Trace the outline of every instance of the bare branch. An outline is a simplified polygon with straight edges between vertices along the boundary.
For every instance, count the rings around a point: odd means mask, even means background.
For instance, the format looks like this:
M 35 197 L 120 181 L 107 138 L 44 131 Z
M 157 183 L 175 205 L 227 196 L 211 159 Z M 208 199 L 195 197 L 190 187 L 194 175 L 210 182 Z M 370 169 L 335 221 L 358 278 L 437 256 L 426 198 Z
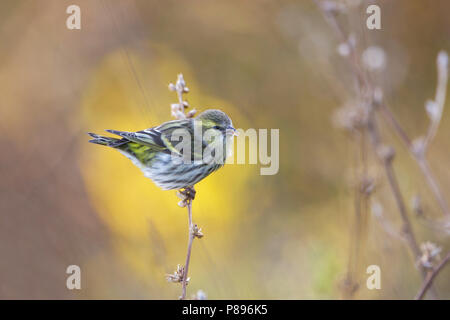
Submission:
M 382 205 L 377 202 L 375 202 L 372 206 L 372 214 L 378 221 L 381 226 L 385 231 L 387 234 L 394 238 L 404 241 L 406 241 L 405 237 L 401 234 L 393 227 L 391 223 L 384 215 Z
M 188 215 L 188 226 L 189 230 L 188 235 L 188 245 L 185 265 L 181 268 L 180 265 L 174 275 L 168 275 L 168 280 L 173 282 L 181 282 L 182 286 L 182 293 L 180 297 L 181 300 L 186 299 L 186 288 L 189 281 L 188 273 L 193 243 L 194 238 L 202 238 L 203 234 L 198 226 L 192 222 L 192 201 L 194 200 L 196 192 L 193 185 L 177 192 L 177 196 L 182 200 L 178 203 L 180 207 L 187 207 Z M 185 114 L 185 111 L 189 106 L 188 102 L 183 99 L 183 94 L 188 93 L 189 89 L 186 85 L 183 75 L 179 73 L 175 84 L 171 83 L 169 85 L 169 90 L 177 92 L 178 103 L 172 104 L 171 107 L 171 114 L 177 119 L 184 119 L 193 117 L 197 111 L 194 109 Z M 173 281 L 172 278 L 176 280 L 177 281 Z
M 197 110 L 193 109 L 186 114 L 185 111 L 189 106 L 188 102 L 183 99 L 183 94 L 190 92 L 185 82 L 183 75 L 180 73 L 177 78 L 176 84 L 170 83 L 168 87 L 170 91 L 174 91 L 177 93 L 178 103 L 172 104 L 171 107 L 171 115 L 177 119 L 184 119 L 193 117 Z
M 184 270 L 182 284 L 182 294 L 180 298 L 180 299 L 184 300 L 186 297 L 186 288 L 188 281 L 188 271 L 189 267 L 192 248 L 193 241 L 195 237 L 193 228 L 192 217 L 192 199 L 190 199 L 187 204 L 188 214 L 189 235 L 188 242 L 188 246 L 185 265 Z
M 348 53 L 344 56 L 348 57 L 354 75 L 358 86 L 358 98 L 361 104 L 367 111 L 368 115 L 366 125 L 362 130 L 367 130 L 374 150 L 383 167 L 398 209 L 402 222 L 402 233 L 413 255 L 415 261 L 421 256 L 421 252 L 410 222 L 403 197 L 395 173 L 392 163 L 395 155 L 395 150 L 391 147 L 385 145 L 382 141 L 376 125 L 375 111 L 380 110 L 402 139 L 409 149 L 415 156 L 421 168 L 425 176 L 427 181 L 439 202 L 444 212 L 448 213 L 447 207 L 441 192 L 437 184 L 429 169 L 424 156 L 420 156 L 412 142 L 387 108 L 382 103 L 382 91 L 375 89 L 369 78 L 364 72 L 358 55 L 355 49 L 355 45 L 353 42 L 351 45 L 347 45 Z M 437 110 L 432 110 L 433 112 L 435 121 L 426 138 L 425 146 L 435 135 L 442 113 L 443 106 L 445 98 L 445 88 L 447 81 L 447 62 L 446 55 L 440 54 L 440 58 L 438 58 L 438 88 L 436 94 L 436 106 Z M 345 10 L 327 6 L 328 2 L 322 2 L 315 0 L 327 20 L 342 42 L 346 42 L 348 38 L 336 19 L 337 12 Z M 419 265 L 422 276 L 424 279 L 428 276 L 424 265 Z
M 384 117 L 401 139 L 417 163 L 438 204 L 445 216 L 450 217 L 450 211 L 442 191 L 428 164 L 426 157 L 426 153 L 430 143 L 435 136 L 441 120 L 445 101 L 448 76 L 448 57 L 446 52 L 442 51 L 438 54 L 437 63 L 437 70 L 438 76 L 435 100 L 427 102 L 426 107 L 431 122 L 425 138 L 420 138 L 414 141 L 410 139 L 390 110 L 384 102 L 380 102 L 379 109 Z
M 445 51 L 441 51 L 438 55 L 437 60 L 437 83 L 435 99 L 434 101 L 427 101 L 426 108 L 428 113 L 430 117 L 430 126 L 424 141 L 424 148 L 425 153 L 429 144 L 435 136 L 439 126 L 441 120 L 446 98 L 446 92 L 448 77 L 448 56 Z
M 406 209 L 406 207 L 395 173 L 392 163 L 395 155 L 395 152 L 393 148 L 382 144 L 375 121 L 372 114 L 368 124 L 368 129 L 371 140 L 377 155 L 384 168 L 388 181 L 403 223 L 402 232 L 412 252 L 415 260 L 420 256 L 420 250 L 413 231 Z
M 415 298 L 415 300 L 419 300 L 423 299 L 424 296 L 431 286 L 433 281 L 440 272 L 450 260 L 450 251 L 443 260 L 439 263 L 437 267 L 432 270 L 434 271 L 429 272 L 420 289 Z

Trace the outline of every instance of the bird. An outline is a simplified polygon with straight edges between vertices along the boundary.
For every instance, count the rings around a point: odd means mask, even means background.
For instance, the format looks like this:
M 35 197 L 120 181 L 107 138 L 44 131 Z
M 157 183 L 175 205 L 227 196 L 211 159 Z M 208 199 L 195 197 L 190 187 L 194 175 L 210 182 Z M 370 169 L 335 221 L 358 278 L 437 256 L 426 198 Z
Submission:
M 130 132 L 114 130 L 106 130 L 107 132 L 119 136 L 120 138 L 102 136 L 94 133 L 88 133 L 92 138 L 89 142 L 114 148 L 131 160 L 139 169 L 159 187 L 164 190 L 183 189 L 190 188 L 223 166 L 233 139 L 237 133 L 229 116 L 223 111 L 216 109 L 208 109 L 193 118 L 179 119 L 166 122 L 158 126 L 135 132 Z

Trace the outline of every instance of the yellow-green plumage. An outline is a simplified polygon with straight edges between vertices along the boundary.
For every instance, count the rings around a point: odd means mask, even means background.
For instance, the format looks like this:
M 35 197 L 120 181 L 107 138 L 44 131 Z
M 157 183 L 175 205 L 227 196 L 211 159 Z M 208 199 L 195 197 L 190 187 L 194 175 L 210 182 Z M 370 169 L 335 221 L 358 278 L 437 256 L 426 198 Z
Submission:
M 219 110 L 208 110 L 195 117 L 197 118 L 170 121 L 156 127 L 136 132 L 127 132 L 112 130 L 106 130 L 121 137 L 120 139 L 89 133 L 93 138 L 90 142 L 113 147 L 126 156 L 143 171 L 145 176 L 151 179 L 163 189 L 179 189 L 192 186 L 216 170 L 223 166 L 226 156 L 226 146 L 235 130 L 229 117 L 223 112 Z M 222 161 L 216 162 L 203 161 L 203 151 L 209 146 L 214 146 L 222 143 L 223 156 Z M 188 134 L 191 138 L 190 151 L 184 153 L 177 148 L 180 132 Z M 208 130 L 215 134 L 207 140 L 202 134 Z M 201 126 L 200 134 L 196 129 Z

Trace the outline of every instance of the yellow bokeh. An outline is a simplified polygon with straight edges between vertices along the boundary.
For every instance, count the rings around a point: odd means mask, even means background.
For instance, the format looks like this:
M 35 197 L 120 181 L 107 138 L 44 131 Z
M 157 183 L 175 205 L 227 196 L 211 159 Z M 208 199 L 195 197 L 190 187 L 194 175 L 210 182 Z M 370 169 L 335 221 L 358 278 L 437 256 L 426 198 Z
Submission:
M 156 265 L 151 265 L 147 251 L 152 249 L 148 239 L 152 230 L 160 233 L 169 247 L 181 242 L 176 245 L 184 250 L 187 227 L 186 209 L 178 207 L 175 191 L 162 191 L 125 157 L 117 151 L 101 146 L 86 143 L 87 135 L 81 144 L 82 148 L 80 166 L 92 203 L 115 237 L 113 244 L 118 254 L 138 273 L 146 277 Z M 82 102 L 81 116 L 87 130 L 100 133 L 105 129 L 115 129 L 129 131 L 135 131 L 154 126 L 162 122 L 170 120 L 170 99 L 176 100 L 176 96 L 167 90 L 167 83 L 176 77 L 177 72 L 182 71 L 192 92 L 189 97 L 192 105 L 197 106 L 200 102 L 220 108 L 236 117 L 239 113 L 237 108 L 215 98 L 202 95 L 201 90 L 186 65 L 171 52 L 160 46 L 151 46 L 152 58 L 143 58 L 138 54 L 132 54 L 130 49 L 116 51 L 105 57 L 93 74 Z M 225 241 L 232 229 L 233 224 L 238 218 L 237 214 L 247 207 L 246 199 L 242 195 L 246 188 L 246 183 L 250 176 L 250 170 L 242 165 L 231 168 L 227 165 L 197 185 L 197 197 L 193 203 L 194 221 L 209 232 L 214 232 L 216 242 Z M 152 110 L 145 110 L 146 98 Z M 139 91 L 142 83 L 145 91 Z M 179 262 L 183 261 L 184 257 L 180 255 Z M 132 74 L 137 69 L 136 77 Z

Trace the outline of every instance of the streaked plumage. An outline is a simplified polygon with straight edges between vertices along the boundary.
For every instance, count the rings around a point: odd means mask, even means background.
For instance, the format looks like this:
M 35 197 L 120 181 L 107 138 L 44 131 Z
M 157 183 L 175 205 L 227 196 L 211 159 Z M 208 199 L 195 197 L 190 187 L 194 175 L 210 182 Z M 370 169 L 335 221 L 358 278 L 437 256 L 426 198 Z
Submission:
M 226 156 L 226 146 L 230 141 L 235 130 L 229 117 L 223 112 L 219 110 L 208 110 L 193 118 L 166 122 L 159 126 L 136 132 L 126 132 L 114 130 L 105 130 L 121 137 L 120 139 L 102 136 L 93 133 L 89 133 L 93 138 L 90 142 L 111 147 L 116 149 L 126 156 L 143 171 L 144 175 L 154 181 L 154 183 L 163 189 L 179 189 L 194 185 L 216 170 L 223 166 Z M 223 158 L 221 163 L 214 162 L 210 163 L 201 155 L 207 146 L 214 146 L 222 143 L 223 151 Z M 191 140 L 191 146 L 190 159 L 185 159 L 190 154 L 177 151 L 176 147 L 180 140 L 176 133 L 189 133 Z M 213 138 L 202 136 L 197 130 L 201 125 L 203 135 L 208 129 L 214 133 Z M 198 143 L 196 150 L 194 140 Z

